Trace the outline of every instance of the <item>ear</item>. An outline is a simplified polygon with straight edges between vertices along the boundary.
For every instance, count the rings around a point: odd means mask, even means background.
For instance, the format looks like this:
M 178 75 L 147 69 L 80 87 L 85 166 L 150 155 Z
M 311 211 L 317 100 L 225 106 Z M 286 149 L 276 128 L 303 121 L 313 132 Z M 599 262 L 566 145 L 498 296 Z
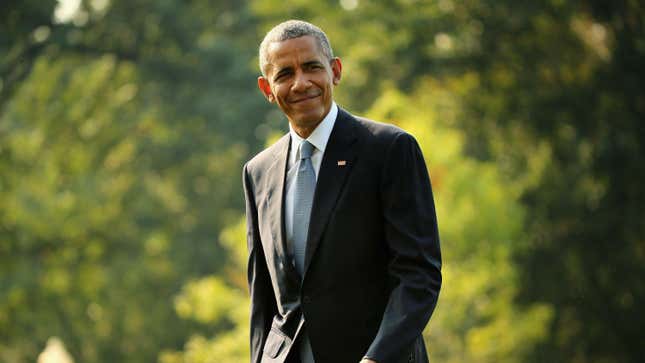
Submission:
M 272 92 L 269 80 L 262 76 L 258 76 L 258 87 L 268 101 L 272 103 L 276 100 Z
M 331 60 L 330 65 L 332 70 L 333 76 L 332 80 L 334 85 L 338 85 L 340 82 L 342 71 L 342 64 L 340 58 L 336 57 Z

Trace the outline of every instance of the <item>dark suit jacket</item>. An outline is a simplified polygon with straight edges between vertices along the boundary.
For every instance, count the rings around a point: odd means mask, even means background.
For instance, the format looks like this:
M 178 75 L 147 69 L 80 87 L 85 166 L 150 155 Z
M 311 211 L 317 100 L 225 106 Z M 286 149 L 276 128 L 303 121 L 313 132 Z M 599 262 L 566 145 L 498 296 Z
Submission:
M 421 334 L 436 305 L 441 283 L 439 236 L 429 176 L 420 150 L 414 138 L 398 128 L 353 116 L 340 109 L 322 161 L 315 191 L 307 243 L 304 276 L 302 280 L 291 263 L 285 240 L 283 207 L 285 192 L 285 174 L 290 144 L 289 133 L 245 164 L 243 176 L 246 204 L 249 258 L 248 277 L 251 299 L 251 360 L 255 363 L 285 363 L 304 317 L 316 363 L 357 363 L 365 355 L 381 363 L 428 362 Z

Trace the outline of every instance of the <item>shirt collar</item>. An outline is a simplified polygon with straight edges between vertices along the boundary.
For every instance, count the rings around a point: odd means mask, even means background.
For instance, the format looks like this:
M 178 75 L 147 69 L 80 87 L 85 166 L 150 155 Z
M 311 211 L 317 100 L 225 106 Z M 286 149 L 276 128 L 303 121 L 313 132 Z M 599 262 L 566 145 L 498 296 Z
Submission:
M 328 113 L 310 135 L 307 139 L 314 147 L 322 153 L 324 152 L 336 120 L 338 112 L 338 108 L 335 102 L 332 101 L 332 104 Z M 289 130 L 291 137 L 291 149 L 297 151 L 291 154 L 295 157 L 299 150 L 299 146 L 303 139 L 295 131 L 289 123 Z

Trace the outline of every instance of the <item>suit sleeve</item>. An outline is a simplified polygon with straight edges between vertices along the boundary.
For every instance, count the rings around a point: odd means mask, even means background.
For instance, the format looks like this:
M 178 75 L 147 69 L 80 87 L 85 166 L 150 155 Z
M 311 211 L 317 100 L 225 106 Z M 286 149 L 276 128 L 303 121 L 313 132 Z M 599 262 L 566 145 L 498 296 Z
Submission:
M 248 175 L 248 164 L 244 166 L 243 177 L 243 181 L 246 204 L 247 238 L 247 245 L 249 254 L 247 275 L 251 302 L 250 305 L 250 350 L 252 363 L 260 363 L 262 356 L 263 346 L 269 331 L 271 323 L 277 309 L 274 295 L 266 263 L 259 232 L 258 225 L 258 217 L 253 188 Z
M 399 361 L 409 351 L 415 341 L 422 333 L 436 305 L 441 285 L 441 258 L 437 222 L 429 175 L 420 149 L 415 139 L 407 133 L 399 133 L 392 142 L 387 153 L 383 170 L 381 186 L 382 207 L 385 224 L 384 232 L 390 255 L 388 270 L 391 284 L 390 296 L 377 334 L 365 356 L 381 363 L 389 363 Z

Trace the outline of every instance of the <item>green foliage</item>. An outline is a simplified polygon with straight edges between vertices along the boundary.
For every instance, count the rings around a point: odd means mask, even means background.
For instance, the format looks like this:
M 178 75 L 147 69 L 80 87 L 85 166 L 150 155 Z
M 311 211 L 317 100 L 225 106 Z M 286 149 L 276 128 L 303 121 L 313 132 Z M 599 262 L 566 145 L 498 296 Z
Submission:
M 112 56 L 89 61 L 81 57 L 49 62 L 44 58 L 38 62 L 2 118 L 2 206 L 3 243 L 2 248 L 2 290 L 10 297 L 0 305 L 3 340 L 13 346 L 11 361 L 33 356 L 49 335 L 56 334 L 69 344 L 74 357 L 89 361 L 130 357 L 137 360 L 151 360 L 162 345 L 176 345 L 185 334 L 187 326 L 176 318 L 169 302 L 175 290 L 188 277 L 221 260 L 210 236 L 229 219 L 226 212 L 239 203 L 230 195 L 239 192 L 235 170 L 241 161 L 244 149 L 237 145 L 227 145 L 215 134 L 204 133 L 205 121 L 187 120 L 180 128 L 140 100 L 146 97 L 133 64 L 118 62 Z M 15 349 L 26 341 L 13 327 L 24 329 L 38 345 Z M 162 329 L 166 324 L 178 327 L 170 330 Z
M 196 320 L 204 324 L 215 325 L 225 323 L 226 327 L 211 337 L 200 335 L 192 335 L 186 343 L 183 351 L 167 351 L 160 353 L 159 363 L 234 363 L 248 361 L 249 353 L 249 301 L 246 291 L 245 271 L 246 265 L 246 246 L 245 241 L 246 231 L 245 218 L 241 218 L 238 223 L 224 229 L 220 236 L 220 242 L 226 249 L 228 255 L 232 257 L 226 264 L 224 279 L 216 276 L 209 276 L 188 284 L 179 295 L 175 297 L 175 307 L 179 315 L 183 317 Z
M 11 362 L 34 361 L 50 336 L 59 336 L 77 361 L 154 361 L 161 350 L 181 347 L 188 334 L 226 328 L 187 321 L 174 311 L 172 301 L 183 284 L 207 273 L 225 273 L 219 268 L 226 257 L 214 238 L 225 225 L 237 219 L 242 204 L 239 167 L 257 138 L 252 126 L 261 99 L 239 96 L 247 93 L 254 76 L 247 70 L 251 52 L 237 52 L 234 38 L 220 36 L 237 25 L 227 22 L 214 27 L 208 14 L 221 16 L 232 8 L 222 2 L 214 9 L 205 1 L 186 8 L 179 3 L 150 3 L 151 7 L 132 7 L 126 2 L 109 2 L 107 10 L 89 10 L 87 23 L 55 23 L 46 17 L 38 26 L 48 28 L 48 36 L 37 37 L 20 29 L 31 26 L 33 12 L 43 9 L 26 5 L 2 13 L 11 32 L 2 32 L 2 85 L 0 130 L 0 295 L 8 297 L 0 302 L 0 360 Z M 200 22 L 184 23 L 185 18 L 171 16 L 176 9 L 185 17 L 199 14 Z M 177 24 L 164 23 L 167 33 L 155 33 L 154 28 L 164 18 Z M 12 65 L 14 55 L 22 60 L 20 67 Z M 200 36 L 210 41 L 192 42 Z
M 445 284 L 426 336 L 432 359 L 451 362 L 640 362 L 642 355 L 640 327 L 645 322 L 639 304 L 645 297 L 643 192 L 644 71 L 645 10 L 640 2 L 490 1 L 257 1 L 84 1 L 68 16 L 60 12 L 59 1 L 4 1 L 0 7 L 0 350 L 0 362 L 33 362 L 50 337 L 59 336 L 76 361 L 244 362 L 248 357 L 248 306 L 244 268 L 246 259 L 240 176 L 241 163 L 286 129 L 286 119 L 255 90 L 257 43 L 271 26 L 288 18 L 305 18 L 325 29 L 343 63 L 343 79 L 334 96 L 347 109 L 402 126 L 416 136 L 427 157 L 433 183 L 443 245 Z

